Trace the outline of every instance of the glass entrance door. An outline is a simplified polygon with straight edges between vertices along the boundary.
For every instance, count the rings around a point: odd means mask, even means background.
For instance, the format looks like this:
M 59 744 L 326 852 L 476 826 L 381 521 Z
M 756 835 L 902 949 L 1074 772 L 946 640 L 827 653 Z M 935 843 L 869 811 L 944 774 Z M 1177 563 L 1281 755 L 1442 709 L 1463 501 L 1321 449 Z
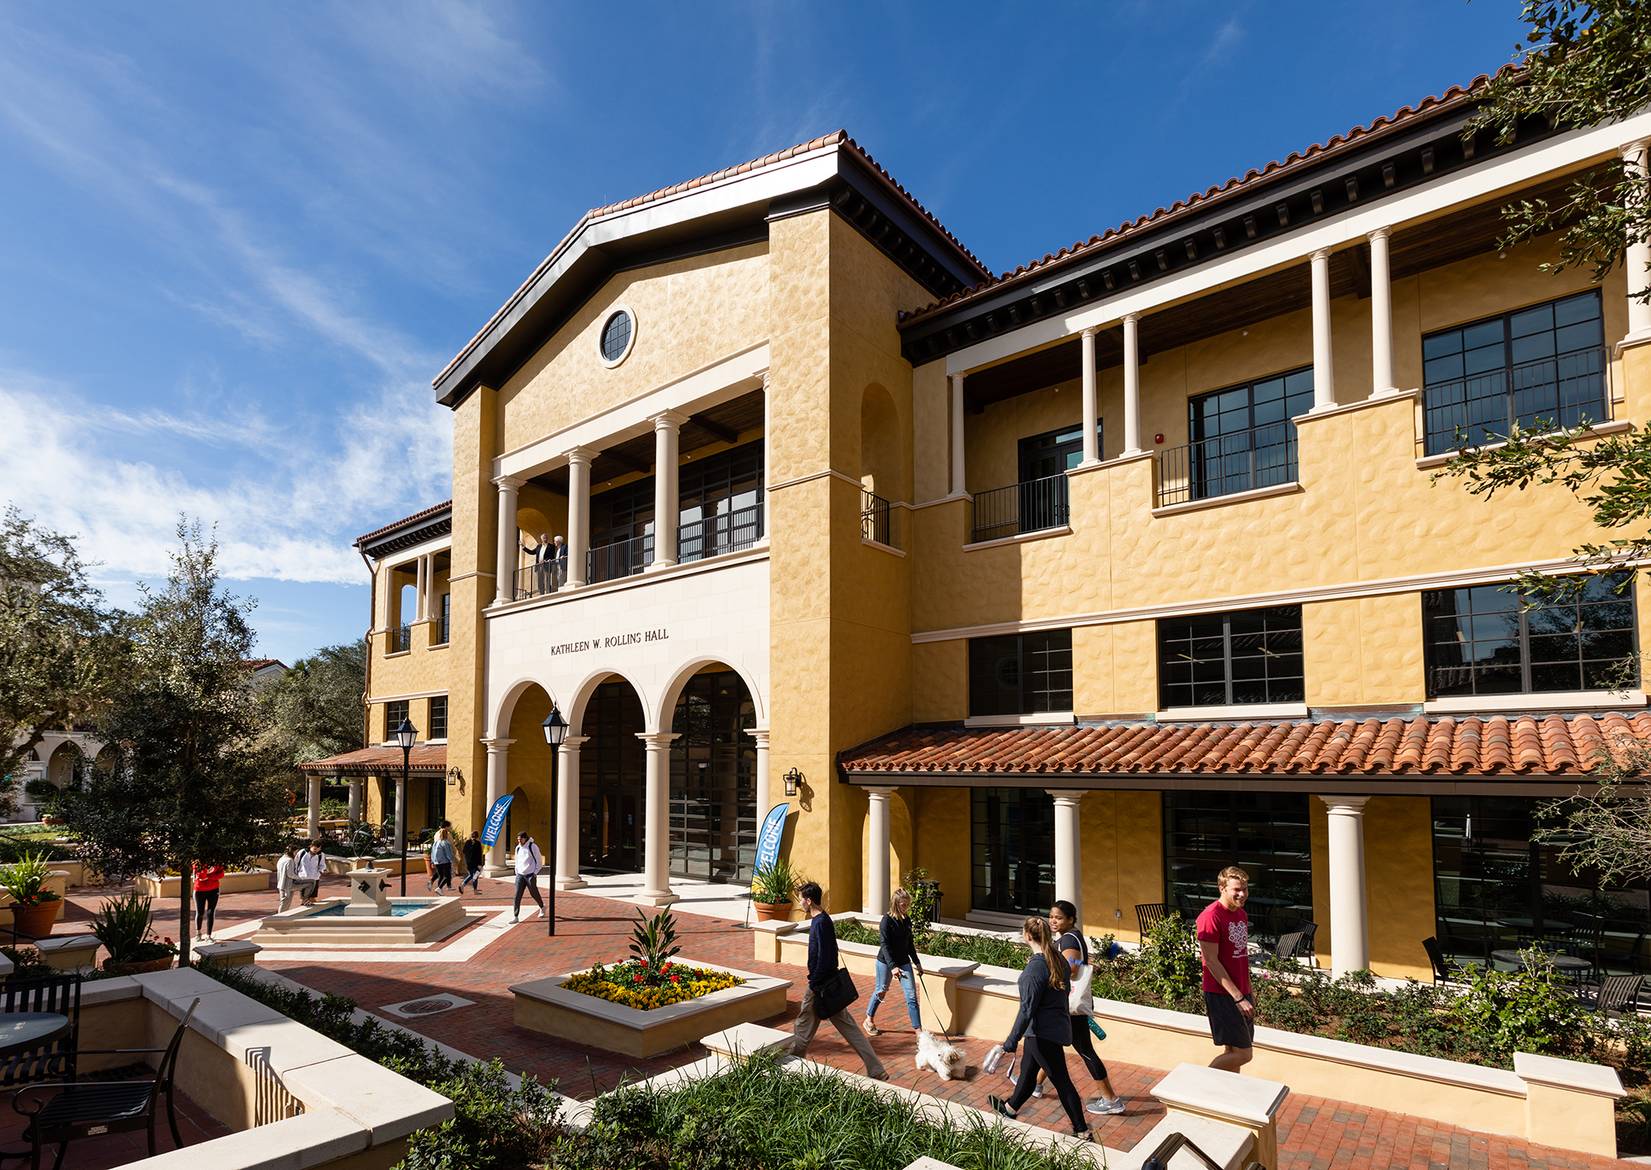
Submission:
M 678 702 L 671 727 L 679 734 L 671 751 L 670 832 L 670 863 L 672 875 L 719 882 L 740 883 L 750 880 L 756 838 L 755 743 L 745 731 L 755 725 L 754 704 L 742 680 L 734 671 L 708 670 L 692 676 Z
M 641 869 L 645 782 L 644 748 L 637 736 L 644 729 L 641 704 L 630 684 L 618 680 L 600 685 L 587 708 L 582 728 L 587 739 L 580 752 L 580 863 L 582 870 L 634 872 Z

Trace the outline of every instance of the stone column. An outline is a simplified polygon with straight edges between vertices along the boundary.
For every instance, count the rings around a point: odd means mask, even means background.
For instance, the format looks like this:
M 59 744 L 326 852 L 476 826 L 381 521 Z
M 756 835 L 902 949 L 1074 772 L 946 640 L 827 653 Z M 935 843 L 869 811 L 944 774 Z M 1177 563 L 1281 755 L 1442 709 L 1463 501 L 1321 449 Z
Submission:
M 1626 345 L 1651 341 L 1651 300 L 1633 295 L 1645 291 L 1651 283 L 1651 239 L 1641 238 L 1628 241 L 1625 251 L 1625 268 L 1628 296 L 1628 332 L 1623 341 Z M 1644 140 L 1623 146 L 1621 153 L 1626 171 L 1645 182 L 1651 162 L 1651 140 Z
M 1369 233 L 1370 255 L 1372 343 L 1372 397 L 1382 397 L 1396 392 L 1393 379 L 1392 288 L 1389 249 L 1391 230 L 1385 226 Z
M 770 771 L 769 728 L 763 727 L 747 729 L 746 734 L 752 737 L 756 746 L 755 775 L 755 788 L 756 830 L 759 834 L 772 805 L 769 789 Z
M 596 452 L 587 448 L 575 448 L 567 453 L 569 478 L 567 550 L 568 554 L 567 587 L 575 588 L 587 583 L 587 558 L 589 540 L 590 463 Z
M 407 624 L 423 622 L 427 617 L 428 558 L 422 555 L 415 560 L 415 595 L 414 612 Z
M 1082 927 L 1080 823 L 1079 819 L 1081 791 L 1048 790 L 1054 800 L 1055 842 L 1055 898 L 1072 902 L 1078 909 L 1079 930 Z
M 964 446 L 964 374 L 955 374 L 950 376 L 951 468 L 950 495 L 955 498 L 966 496 Z
M 307 835 L 311 840 L 320 836 L 320 807 L 322 778 L 318 775 L 306 775 L 307 791 Z
M 679 500 L 679 445 L 680 427 L 688 418 L 676 411 L 665 411 L 653 417 L 655 440 L 655 507 L 653 560 L 649 568 L 657 570 L 677 564 L 678 548 Z
M 348 780 L 348 818 L 351 823 L 357 823 L 362 820 L 363 812 L 363 788 L 364 782 L 362 778 L 356 777 Z
M 1314 252 L 1311 257 L 1311 284 L 1313 352 L 1314 400 L 1313 413 L 1333 409 L 1337 404 L 1334 383 L 1329 262 L 1331 253 L 1324 248 Z
M 888 911 L 890 891 L 889 885 L 890 865 L 890 829 L 889 798 L 898 790 L 889 787 L 867 788 L 869 824 L 869 847 L 868 868 L 865 891 L 864 913 L 879 917 Z
M 1142 454 L 1140 431 L 1139 316 L 1135 314 L 1127 314 L 1122 320 L 1123 344 L 1124 418 L 1124 449 L 1121 454 L 1126 457 Z
M 1369 962 L 1362 819 L 1367 797 L 1326 797 L 1321 797 L 1328 810 L 1328 860 L 1330 896 L 1332 974 L 1338 977 L 1348 972 L 1368 969 Z
M 664 906 L 678 900 L 669 887 L 669 819 L 670 745 L 678 736 L 673 732 L 638 733 L 646 748 L 645 846 L 644 888 L 639 900 L 651 906 Z
M 771 494 L 768 486 L 769 476 L 772 460 L 772 433 L 771 382 L 769 373 L 765 371 L 762 376 L 763 412 L 763 524 L 762 543 L 768 543 L 771 533 Z
M 566 736 L 559 750 L 557 774 L 557 803 L 558 836 L 555 845 L 555 877 L 557 890 L 577 889 L 586 885 L 579 876 L 579 851 L 580 748 L 588 737 L 571 735 Z
M 495 802 L 505 794 L 508 781 L 508 749 L 514 740 L 507 738 L 484 738 L 482 741 L 487 751 L 487 810 L 491 810 Z M 488 877 L 497 876 L 508 871 L 510 866 L 506 859 L 506 846 L 502 832 L 500 836 L 489 849 L 487 863 L 483 871 Z
M 1096 329 L 1088 328 L 1081 332 L 1083 442 L 1081 466 L 1091 466 L 1101 461 L 1097 437 L 1099 411 L 1098 407 L 1095 344 Z
M 502 605 L 514 600 L 516 570 L 520 545 L 518 521 L 518 493 L 525 480 L 515 477 L 502 477 L 496 481 L 499 491 L 498 544 L 496 563 L 496 588 L 495 605 Z

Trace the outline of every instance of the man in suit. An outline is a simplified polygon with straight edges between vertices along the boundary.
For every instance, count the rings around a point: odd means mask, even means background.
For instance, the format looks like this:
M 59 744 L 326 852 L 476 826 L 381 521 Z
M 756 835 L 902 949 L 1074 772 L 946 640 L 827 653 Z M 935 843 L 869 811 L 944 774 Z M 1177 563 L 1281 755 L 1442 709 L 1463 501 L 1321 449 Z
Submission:
M 562 535 L 558 534 L 554 537 L 549 559 L 552 565 L 552 588 L 559 588 L 567 582 L 568 561 L 568 552 Z
M 531 575 L 532 585 L 530 596 L 539 596 L 553 591 L 555 584 L 552 562 L 553 548 L 546 533 L 540 533 L 537 537 L 537 543 L 533 545 L 523 545 L 521 550 L 528 555 L 534 571 Z

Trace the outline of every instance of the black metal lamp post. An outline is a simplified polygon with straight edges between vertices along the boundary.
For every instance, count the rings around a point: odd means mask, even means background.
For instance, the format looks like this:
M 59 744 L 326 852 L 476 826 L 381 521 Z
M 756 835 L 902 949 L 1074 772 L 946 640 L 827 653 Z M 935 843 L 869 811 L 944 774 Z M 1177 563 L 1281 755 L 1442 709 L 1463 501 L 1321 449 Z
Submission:
M 550 748 L 549 823 L 549 839 L 546 845 L 550 855 L 554 859 L 558 846 L 557 772 L 559 749 L 567 736 L 568 726 L 554 703 L 542 725 L 545 739 Z M 556 885 L 557 877 L 554 860 L 550 864 L 550 875 L 547 885 L 546 917 L 547 921 L 547 937 L 554 937 L 556 932 Z
M 408 718 L 404 718 L 395 731 L 395 738 L 403 753 L 403 767 L 401 780 L 398 786 L 396 816 L 401 867 L 400 896 L 405 898 L 407 894 L 406 868 L 407 864 L 407 791 L 410 767 L 410 753 L 417 737 L 417 730 Z

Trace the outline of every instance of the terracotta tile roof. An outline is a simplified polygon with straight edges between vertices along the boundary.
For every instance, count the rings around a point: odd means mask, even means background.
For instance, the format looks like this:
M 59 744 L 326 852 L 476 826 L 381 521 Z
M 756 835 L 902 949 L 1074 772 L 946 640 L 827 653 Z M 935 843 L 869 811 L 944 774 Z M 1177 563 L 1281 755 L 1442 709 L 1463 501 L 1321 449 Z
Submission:
M 354 544 L 358 546 L 405 526 L 430 518 L 451 507 L 452 501 L 448 500 L 429 507 L 413 514 L 380 527 L 357 538 Z
M 1509 64 L 1492 75 L 1481 74 L 1464 86 L 1455 84 L 1438 96 L 1429 96 L 1414 104 L 1302 150 L 1199 192 L 1092 237 L 1063 248 L 924 307 L 901 314 L 901 321 L 913 321 L 1071 260 L 1120 243 L 1147 228 L 1155 228 L 1219 200 L 1250 192 L 1256 185 L 1276 179 L 1408 125 L 1421 118 L 1434 117 L 1476 100 L 1483 89 L 1495 78 L 1518 70 L 1517 66 Z
M 298 764 L 301 772 L 331 775 L 398 774 L 402 767 L 402 753 L 400 747 L 380 746 L 360 749 L 323 759 Z M 444 774 L 446 770 L 446 745 L 415 745 L 410 754 L 410 771 L 414 773 L 429 773 Z
M 758 169 L 801 155 L 835 146 L 851 150 L 872 170 L 916 213 L 949 241 L 986 276 L 991 272 L 976 256 L 858 143 L 843 128 L 833 132 L 758 158 L 628 199 L 590 209 L 581 221 L 640 206 Z
M 272 666 L 280 666 L 284 669 L 287 669 L 284 663 L 279 660 L 271 658 L 242 660 L 242 667 L 253 672 Z
M 966 729 L 955 726 L 908 728 L 842 753 L 840 766 L 855 775 L 915 773 L 1076 775 L 1328 775 L 1385 778 L 1420 776 L 1506 776 L 1575 778 L 1595 769 L 1626 740 L 1651 745 L 1651 712 L 1627 714 L 1309 720 L 1189 724 L 1142 722 L 1051 728 Z

